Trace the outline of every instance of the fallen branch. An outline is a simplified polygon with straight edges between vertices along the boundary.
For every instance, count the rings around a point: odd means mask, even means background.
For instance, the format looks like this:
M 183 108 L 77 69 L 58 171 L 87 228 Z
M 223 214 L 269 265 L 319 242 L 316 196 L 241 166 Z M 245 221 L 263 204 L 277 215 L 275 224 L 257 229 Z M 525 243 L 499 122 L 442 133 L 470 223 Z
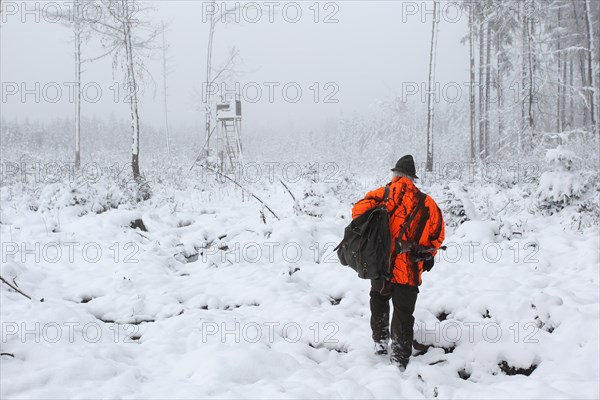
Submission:
M 31 300 L 33 299 L 28 295 L 24 293 L 19 289 L 18 288 L 7 281 L 1 276 L 0 275 L 0 280 L 15 291 L 20 294 Z
M 296 202 L 296 198 L 295 197 L 291 191 L 288 187 L 283 181 L 284 180 L 280 179 L 279 178 L 280 182 L 288 192 L 294 201 L 295 202 Z
M 298 202 L 295 197 L 291 190 L 289 188 L 283 181 L 282 179 L 279 179 L 280 182 L 291 196 L 294 202 L 294 208 L 293 206 L 296 215 L 298 215 Z
M 141 233 L 136 230 L 133 230 L 133 232 L 139 235 L 149 241 L 153 241 L 151 239 Z
M 515 201 L 512 199 L 510 199 L 506 205 L 495 214 L 497 215 L 505 209 L 511 204 Z
M 210 167 L 203 164 L 201 167 L 205 168 L 212 172 L 213 172 L 226 179 L 230 181 L 239 187 L 257 200 L 278 220 L 281 220 L 268 205 L 254 194 L 244 187 L 239 183 L 233 179 Z

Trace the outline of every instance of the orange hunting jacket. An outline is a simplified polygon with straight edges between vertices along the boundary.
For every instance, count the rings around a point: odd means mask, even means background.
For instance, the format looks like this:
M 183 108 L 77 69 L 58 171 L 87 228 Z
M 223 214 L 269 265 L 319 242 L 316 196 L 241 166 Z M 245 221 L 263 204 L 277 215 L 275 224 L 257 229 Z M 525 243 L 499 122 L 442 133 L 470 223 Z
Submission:
M 391 282 L 419 287 L 421 283 L 421 276 L 423 269 L 423 262 L 414 262 L 409 259 L 408 253 L 395 254 L 395 241 L 412 212 L 416 214 L 403 234 L 402 240 L 413 241 L 421 246 L 439 249 L 443 242 L 445 235 L 444 223 L 441 211 L 433 199 L 419 191 L 412 181 L 405 177 L 394 177 L 390 185 L 389 199 L 386 206 L 390 215 L 390 229 L 393 241 L 392 246 L 391 266 L 392 274 Z M 353 219 L 383 201 L 385 187 L 377 189 L 367 193 L 365 197 L 353 206 L 352 215 Z M 423 230 L 419 238 L 414 237 L 419 229 Z M 422 195 L 424 201 L 420 201 Z

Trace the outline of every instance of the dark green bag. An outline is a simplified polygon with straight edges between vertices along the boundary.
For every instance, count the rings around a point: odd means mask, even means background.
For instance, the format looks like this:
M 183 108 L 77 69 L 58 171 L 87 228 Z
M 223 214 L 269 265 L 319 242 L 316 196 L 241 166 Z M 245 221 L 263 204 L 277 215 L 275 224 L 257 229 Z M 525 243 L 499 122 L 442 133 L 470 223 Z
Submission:
M 349 266 L 357 272 L 360 278 L 369 279 L 387 280 L 391 278 L 390 264 L 392 240 L 389 224 L 390 215 L 385 205 L 389 198 L 389 186 L 386 185 L 382 202 L 355 218 L 345 229 L 344 238 L 335 249 L 342 265 Z

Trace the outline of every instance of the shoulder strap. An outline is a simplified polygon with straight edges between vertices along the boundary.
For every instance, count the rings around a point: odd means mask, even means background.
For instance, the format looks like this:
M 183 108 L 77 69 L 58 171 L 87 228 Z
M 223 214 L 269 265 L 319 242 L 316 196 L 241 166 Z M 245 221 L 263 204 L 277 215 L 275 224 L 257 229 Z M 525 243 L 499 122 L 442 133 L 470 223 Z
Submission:
M 423 233 L 426 224 L 429 219 L 430 215 L 429 210 L 427 207 L 423 207 L 423 211 L 413 239 L 417 245 Z M 426 195 L 425 194 L 422 195 L 423 202 L 423 204 L 426 197 Z
M 383 201 L 385 204 L 389 200 L 390 186 L 388 185 L 386 185 L 384 191 Z
M 437 240 L 439 237 L 442 227 L 443 222 L 442 217 L 441 211 L 437 205 L 436 206 L 436 210 L 437 214 L 438 222 L 437 226 L 434 232 L 430 235 L 429 239 L 432 240 Z
M 403 185 L 399 195 L 398 198 L 397 200 L 396 198 L 396 204 L 390 213 L 389 214 L 391 218 L 395 213 L 397 209 L 402 202 L 406 189 L 406 185 Z
M 418 192 L 419 200 L 419 201 L 407 219 L 399 234 L 397 238 L 401 240 L 403 236 L 418 213 L 419 209 L 421 209 L 424 203 L 425 197 L 424 193 Z

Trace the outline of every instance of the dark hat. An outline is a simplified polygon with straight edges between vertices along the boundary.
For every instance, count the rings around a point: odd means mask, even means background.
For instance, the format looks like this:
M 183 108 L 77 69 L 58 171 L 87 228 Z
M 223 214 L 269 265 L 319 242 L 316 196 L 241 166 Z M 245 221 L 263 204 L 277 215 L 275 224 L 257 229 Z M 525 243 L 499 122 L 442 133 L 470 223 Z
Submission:
M 394 168 L 390 169 L 393 171 L 400 172 L 405 174 L 415 179 L 418 179 L 416 172 L 415 164 L 412 155 L 405 155 L 398 160 Z

